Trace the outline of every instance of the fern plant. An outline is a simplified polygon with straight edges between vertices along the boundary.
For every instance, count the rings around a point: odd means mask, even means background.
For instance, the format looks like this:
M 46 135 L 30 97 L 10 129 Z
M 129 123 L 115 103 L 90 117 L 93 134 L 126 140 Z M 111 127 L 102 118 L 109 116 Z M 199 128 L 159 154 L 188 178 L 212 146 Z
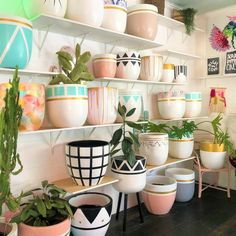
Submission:
M 70 53 L 63 51 L 59 51 L 56 53 L 58 56 L 59 65 L 61 68 L 63 73 L 61 73 L 53 77 L 49 84 L 52 85 L 63 83 L 64 84 L 79 84 L 83 81 L 91 81 L 95 78 L 93 76 L 89 71 L 87 65 L 87 64 L 91 57 L 91 55 L 88 51 L 81 54 L 81 48 L 79 44 L 77 44 L 75 50 L 75 62 L 73 58 L 73 57 Z

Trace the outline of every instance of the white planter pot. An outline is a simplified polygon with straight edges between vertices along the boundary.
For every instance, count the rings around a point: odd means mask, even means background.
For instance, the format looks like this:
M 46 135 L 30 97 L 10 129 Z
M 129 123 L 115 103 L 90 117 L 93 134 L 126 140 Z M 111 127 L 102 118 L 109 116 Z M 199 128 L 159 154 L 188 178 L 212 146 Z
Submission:
M 29 19 L 33 18 L 41 14 L 46 14 L 58 17 L 64 17 L 66 12 L 67 6 L 67 0 L 27 0 L 23 0 L 23 4 L 24 8 L 26 14 Z
M 163 67 L 163 71 L 161 81 L 167 83 L 172 83 L 174 81 L 175 77 L 174 64 L 164 64 Z
M 102 180 L 106 172 L 108 164 L 109 158 L 109 143 L 104 141 L 96 140 L 84 140 L 80 141 L 76 141 L 66 144 L 65 148 L 66 158 L 66 162 L 68 169 L 70 175 L 73 179 L 78 185 L 87 186 L 91 186 L 99 184 Z
M 119 181 L 118 182 L 113 184 L 113 186 L 118 192 L 127 193 L 133 193 L 142 191 L 144 189 L 146 182 L 146 160 L 144 157 L 136 156 L 136 161 L 135 165 L 131 167 L 127 161 L 128 160 L 124 160 L 122 156 L 117 156 L 119 157 L 113 157 L 112 160 L 111 165 L 111 169 L 113 177 L 119 179 Z
M 67 8 L 66 17 L 70 19 L 74 20 L 96 27 L 100 27 L 102 23 L 104 12 L 104 4 L 103 0 L 68 0 L 68 4 Z
M 56 127 L 77 127 L 82 126 L 85 122 L 87 118 L 88 110 L 88 97 L 87 86 L 78 84 L 63 84 L 59 85 L 51 85 L 47 86 L 46 91 L 46 103 L 48 115 L 51 123 Z
M 168 142 L 168 134 L 158 133 L 141 133 L 139 136 L 140 148 L 139 150 L 141 155 L 147 158 L 147 164 L 150 165 L 161 165 L 165 163 L 168 157 L 168 151 L 169 147 Z
M 103 20 L 102 27 L 115 31 L 122 33 L 124 33 L 126 28 L 127 16 L 127 9 L 118 5 L 105 5 L 104 8 L 104 15 Z
M 73 236 L 105 236 L 110 223 L 111 218 L 112 206 L 112 197 L 102 193 L 88 192 L 86 193 L 82 193 L 71 196 L 68 200 L 74 214 L 72 221 L 72 230 Z
M 187 80 L 187 66 L 185 65 L 178 65 L 174 67 L 175 75 L 175 82 L 180 83 L 185 83 Z
M 185 137 L 180 140 L 181 139 L 174 139 L 170 138 L 169 141 L 169 152 L 170 156 L 174 157 L 175 158 L 182 159 L 189 158 L 192 154 L 194 146 L 194 141 L 192 137 L 190 138 Z
M 6 219 L 4 217 L 0 217 L 0 233 L 4 232 L 5 234 L 6 232 L 6 236 L 18 236 L 18 227 L 16 223 L 10 223 L 6 225 L 6 223 L 5 225 Z
M 109 87 L 97 87 L 95 88 L 89 88 L 88 93 L 88 101 L 89 107 L 88 112 L 88 116 L 87 120 L 89 124 L 96 125 L 107 124 L 111 124 L 115 122 L 117 116 L 118 102 L 118 89 Z
M 122 106 L 124 105 L 127 109 L 127 111 L 131 110 L 132 108 L 136 108 L 136 109 L 133 115 L 127 118 L 127 119 L 125 120 L 134 122 L 138 121 L 141 115 L 142 111 L 142 96 L 141 91 L 137 90 L 119 90 L 119 101 Z M 122 118 L 118 113 L 116 121 L 118 122 L 122 122 Z
M 226 157 L 226 152 L 209 152 L 200 150 L 200 158 L 202 163 L 204 167 L 211 169 L 219 169 L 223 168 L 225 163 Z
M 137 80 L 140 74 L 141 58 L 139 53 L 135 51 L 130 51 L 126 52 L 122 52 L 118 54 L 117 55 L 117 67 L 116 76 L 117 78 L 121 78 L 133 80 Z
M 192 92 L 190 93 L 186 93 L 185 95 L 186 105 L 184 117 L 189 118 L 194 117 L 198 117 L 196 116 L 200 115 L 202 107 L 202 97 L 201 92 Z
M 163 69 L 163 58 L 162 56 L 157 54 L 152 54 L 154 55 L 149 55 L 141 57 L 141 66 L 140 79 L 143 80 L 149 80 L 160 81 L 162 75 Z

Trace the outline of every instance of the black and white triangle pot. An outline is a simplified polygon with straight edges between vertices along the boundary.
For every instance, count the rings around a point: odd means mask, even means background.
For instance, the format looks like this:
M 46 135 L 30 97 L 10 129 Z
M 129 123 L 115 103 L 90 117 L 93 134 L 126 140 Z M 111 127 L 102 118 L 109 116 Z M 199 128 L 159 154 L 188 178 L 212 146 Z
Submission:
M 135 166 L 130 166 L 130 165 L 126 159 L 125 161 L 123 156 L 112 157 L 111 167 L 112 175 L 115 179 L 116 178 L 120 180 L 112 185 L 118 192 L 129 193 L 133 193 L 142 191 L 144 189 L 146 182 L 146 160 L 144 157 L 140 156 L 136 156 L 136 161 L 134 165 Z
M 67 198 L 73 212 L 74 217 L 72 219 L 71 230 L 74 236 L 105 236 L 109 226 L 111 218 L 112 206 L 112 198 L 106 194 L 93 192 L 82 193 L 73 195 Z

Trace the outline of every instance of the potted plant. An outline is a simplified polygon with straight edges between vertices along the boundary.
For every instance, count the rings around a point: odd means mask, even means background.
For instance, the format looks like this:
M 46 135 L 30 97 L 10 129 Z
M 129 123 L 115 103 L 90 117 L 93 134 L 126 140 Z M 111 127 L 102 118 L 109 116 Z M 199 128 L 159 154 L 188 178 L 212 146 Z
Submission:
M 22 171 L 23 167 L 21 163 L 19 155 L 17 151 L 18 130 L 23 112 L 21 107 L 19 104 L 19 83 L 20 79 L 18 76 L 18 69 L 16 69 L 14 73 L 12 81 L 10 81 L 10 88 L 6 90 L 4 101 L 4 105 L 0 111 L 0 216 L 3 212 L 3 207 L 6 205 L 9 210 L 13 212 L 17 210 L 20 203 L 21 197 L 23 197 L 23 193 L 18 197 L 13 196 L 10 187 L 10 179 L 11 175 L 17 175 Z M 12 236 L 17 236 L 17 225 L 7 222 L 6 218 L 0 217 L 0 235 L 3 236 L 7 235 Z
M 81 54 L 81 49 L 79 44 L 76 44 L 75 55 L 71 55 L 71 54 L 65 51 L 58 51 L 57 53 L 59 62 L 62 72 L 54 77 L 49 84 L 46 89 L 46 106 L 47 104 L 49 118 L 52 124 L 56 127 L 76 127 L 80 126 L 84 124 L 86 120 L 88 112 L 88 93 L 87 86 L 82 83 L 84 81 L 89 81 L 93 80 L 93 76 L 88 70 L 87 63 L 90 59 L 92 55 L 88 51 Z
M 110 142 L 111 148 L 110 154 L 112 158 L 111 167 L 112 175 L 116 178 L 120 180 L 113 185 L 117 191 L 124 193 L 133 193 L 141 191 L 145 187 L 146 181 L 146 160 L 144 157 L 135 155 L 135 152 L 133 148 L 133 144 L 139 146 L 139 142 L 137 137 L 133 133 L 127 129 L 127 126 L 135 129 L 136 124 L 130 121 L 127 121 L 127 118 L 133 115 L 136 109 L 135 107 L 128 111 L 124 105 L 122 107 L 119 102 L 118 108 L 118 112 L 122 119 L 122 124 L 121 128 L 117 129 L 114 133 Z M 122 151 L 123 155 L 115 156 L 119 151 Z
M 35 194 L 33 190 L 31 193 L 31 197 L 28 202 L 25 203 L 20 213 L 12 218 L 12 222 L 19 223 L 19 235 L 24 236 L 28 236 L 32 235 L 36 236 L 49 235 L 59 236 L 60 235 L 69 235 L 70 232 L 71 218 L 73 215 L 72 211 L 67 201 L 63 198 L 66 193 L 64 190 L 58 188 L 54 185 L 47 182 L 49 181 L 42 181 L 42 188 L 37 189 L 37 194 Z M 38 192 L 39 189 L 43 192 L 40 195 Z
M 179 21 L 183 22 L 185 24 L 186 34 L 191 35 L 191 34 L 195 29 L 194 22 L 194 18 L 197 12 L 197 10 L 193 8 L 188 8 L 179 10 L 174 9 L 173 11 L 173 15 L 172 18 Z

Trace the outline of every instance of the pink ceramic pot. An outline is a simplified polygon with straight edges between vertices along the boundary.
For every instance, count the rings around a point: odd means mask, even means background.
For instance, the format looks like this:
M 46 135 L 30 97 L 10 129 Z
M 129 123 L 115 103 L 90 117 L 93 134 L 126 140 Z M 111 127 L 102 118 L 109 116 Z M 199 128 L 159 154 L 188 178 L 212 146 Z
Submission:
M 133 35 L 147 39 L 152 40 L 154 40 L 156 36 L 157 32 L 157 17 L 158 11 L 157 7 L 151 4 L 138 4 L 128 8 L 127 29 L 127 33 Z
M 42 235 L 49 236 L 69 236 L 70 234 L 71 220 L 69 219 L 64 220 L 64 221 L 54 225 L 48 226 L 44 226 L 40 227 L 25 225 L 27 224 L 21 223 L 19 225 L 19 235 L 22 236 L 44 236 Z
M 175 179 L 169 177 L 163 176 L 150 176 L 152 177 L 147 177 L 147 182 L 145 188 L 142 193 L 143 200 L 145 205 L 150 213 L 154 214 L 159 215 L 167 214 L 169 212 L 173 205 L 175 200 L 176 195 L 177 183 Z
M 45 110 L 45 87 L 43 84 L 29 83 L 25 83 L 25 82 L 19 84 L 19 88 L 20 94 L 19 102 L 23 109 L 23 114 L 19 130 L 24 131 L 31 131 L 38 130 L 41 126 L 44 118 Z M 0 84 L 0 109 L 4 106 L 4 102 L 3 99 L 5 95 L 6 89 L 10 87 L 9 83 L 4 83 Z
M 118 89 L 114 88 L 106 87 L 96 87 L 94 88 L 89 88 L 88 93 L 88 116 L 87 120 L 89 124 L 96 125 L 107 124 L 111 124 L 115 122 L 117 114 L 118 104 Z
M 117 69 L 116 62 L 116 55 L 114 54 L 98 54 L 94 56 L 93 61 L 93 69 L 95 78 L 99 78 L 104 77 L 114 78 L 116 73 L 116 67 Z

